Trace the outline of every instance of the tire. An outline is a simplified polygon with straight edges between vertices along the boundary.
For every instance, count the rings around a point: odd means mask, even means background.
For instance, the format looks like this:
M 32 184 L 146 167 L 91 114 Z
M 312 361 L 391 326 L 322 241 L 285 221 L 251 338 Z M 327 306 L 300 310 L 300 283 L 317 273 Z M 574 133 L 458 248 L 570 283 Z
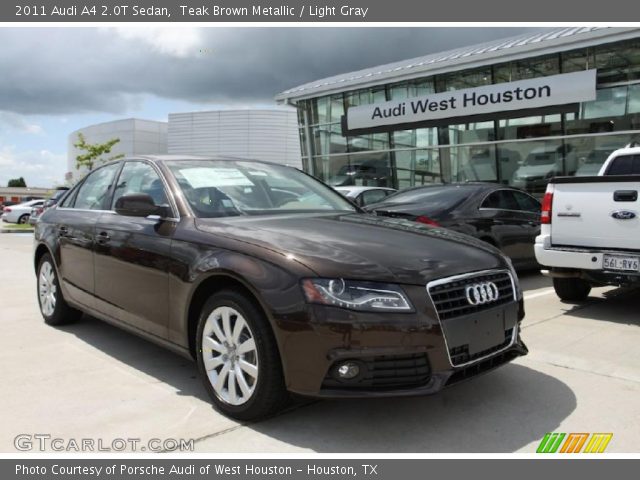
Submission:
M 56 326 L 72 323 L 78 320 L 83 313 L 71 307 L 67 303 L 64 299 L 59 285 L 58 276 L 52 257 L 47 252 L 40 260 L 37 271 L 37 294 L 40 311 L 46 324 Z
M 17 223 L 20 224 L 27 224 L 29 220 L 30 215 L 28 214 L 22 214 L 24 215 L 20 216 Z
M 269 322 L 260 308 L 243 294 L 235 290 L 224 290 L 212 295 L 204 305 L 198 323 L 196 342 L 198 368 L 204 385 L 216 408 L 225 415 L 243 421 L 255 420 L 274 414 L 285 406 L 289 399 L 285 386 L 279 353 Z
M 584 301 L 588 296 L 591 290 L 591 285 L 586 281 L 580 278 L 553 278 L 553 285 L 556 293 L 561 300 L 572 302 L 577 302 Z

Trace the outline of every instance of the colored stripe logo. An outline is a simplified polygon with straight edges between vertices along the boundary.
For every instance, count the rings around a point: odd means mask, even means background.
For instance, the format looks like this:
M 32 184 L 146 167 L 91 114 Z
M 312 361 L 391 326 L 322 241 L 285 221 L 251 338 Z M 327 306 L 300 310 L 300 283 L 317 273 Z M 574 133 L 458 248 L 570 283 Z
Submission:
M 613 433 L 552 433 L 547 433 L 541 441 L 535 453 L 603 453 L 611 440 Z

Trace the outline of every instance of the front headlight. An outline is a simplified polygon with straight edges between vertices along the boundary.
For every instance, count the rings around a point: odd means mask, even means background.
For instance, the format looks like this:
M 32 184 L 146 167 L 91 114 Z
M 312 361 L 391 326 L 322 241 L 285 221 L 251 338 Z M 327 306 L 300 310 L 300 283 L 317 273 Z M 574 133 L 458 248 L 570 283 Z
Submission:
M 307 302 L 333 306 L 361 311 L 382 312 L 414 312 L 413 308 L 405 294 L 399 286 L 390 284 L 334 279 L 313 278 L 302 280 L 302 286 Z

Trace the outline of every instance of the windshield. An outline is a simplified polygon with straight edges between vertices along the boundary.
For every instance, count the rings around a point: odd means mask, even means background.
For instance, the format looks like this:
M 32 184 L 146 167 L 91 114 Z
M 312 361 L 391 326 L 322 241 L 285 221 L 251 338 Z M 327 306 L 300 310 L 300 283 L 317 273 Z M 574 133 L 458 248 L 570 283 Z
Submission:
M 356 208 L 339 194 L 320 182 L 293 168 L 250 161 L 190 160 L 188 161 L 167 161 L 167 165 L 172 172 L 195 213 L 198 217 L 209 218 L 228 216 L 282 213 L 301 213 L 343 211 L 355 212 Z

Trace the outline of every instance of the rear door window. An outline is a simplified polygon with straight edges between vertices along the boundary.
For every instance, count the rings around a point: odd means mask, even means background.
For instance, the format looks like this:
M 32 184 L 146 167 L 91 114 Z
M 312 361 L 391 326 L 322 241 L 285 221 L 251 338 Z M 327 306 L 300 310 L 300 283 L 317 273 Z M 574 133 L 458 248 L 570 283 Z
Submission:
M 523 192 L 513 191 L 510 193 L 512 193 L 518 205 L 518 209 L 529 212 L 538 213 L 540 212 L 541 206 L 537 200 L 531 196 Z
M 605 176 L 628 175 L 640 175 L 640 155 L 622 155 L 624 156 L 619 156 L 613 159 L 607 169 Z
M 513 195 L 513 192 L 509 190 L 497 190 L 488 195 L 482 203 L 480 208 L 502 210 L 520 210 L 519 206 Z

